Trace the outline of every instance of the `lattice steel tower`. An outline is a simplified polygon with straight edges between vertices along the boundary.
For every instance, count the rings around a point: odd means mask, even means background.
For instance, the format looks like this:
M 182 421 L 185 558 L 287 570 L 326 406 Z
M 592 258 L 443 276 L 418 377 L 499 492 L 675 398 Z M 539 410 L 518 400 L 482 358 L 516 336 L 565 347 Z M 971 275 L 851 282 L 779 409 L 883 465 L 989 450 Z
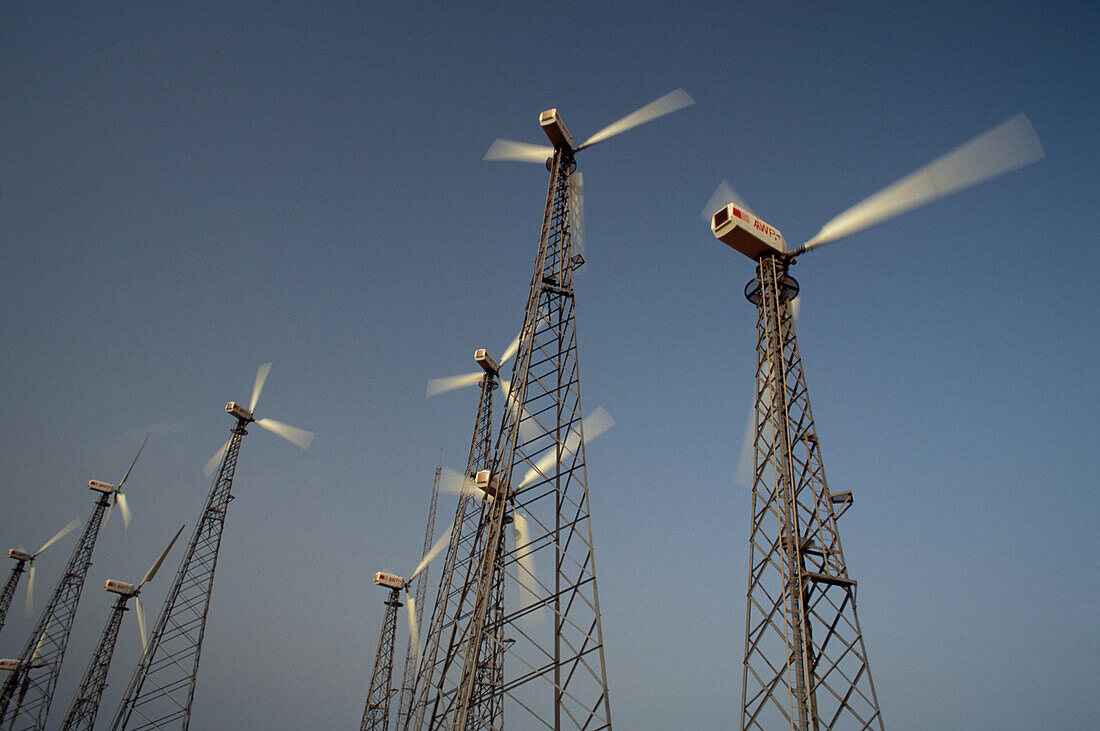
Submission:
M 724 182 L 716 195 L 731 201 L 712 213 L 711 230 L 719 240 L 756 262 L 756 278 L 746 286 L 745 295 L 757 307 L 756 370 L 752 448 L 754 465 L 745 641 L 743 664 L 741 729 L 883 728 L 856 608 L 856 581 L 850 577 L 840 541 L 838 518 L 853 504 L 850 491 L 831 491 L 826 481 L 796 338 L 791 305 L 799 286 L 787 271 L 803 253 L 858 232 L 951 193 L 1044 158 L 1042 147 L 1028 120 L 1021 113 L 837 215 L 803 245 L 790 251 L 781 233 L 747 209 Z
M 485 158 L 546 162 L 550 176 L 540 236 L 509 395 L 489 468 L 477 473 L 476 485 L 485 495 L 462 601 L 442 663 L 458 669 L 457 686 L 444 686 L 427 725 L 430 729 L 502 728 L 506 702 L 513 726 L 600 729 L 611 727 L 611 720 L 589 506 L 576 339 L 573 273 L 583 261 L 573 248 L 579 199 L 574 152 L 691 103 L 686 93 L 678 90 L 610 125 L 577 148 L 556 110 L 543 111 L 539 121 L 553 148 L 497 140 Z M 521 600 L 513 606 L 505 602 L 505 582 L 519 589 Z M 506 525 L 515 536 L 509 548 Z
M 227 413 L 236 418 L 229 440 L 214 456 L 222 460 L 180 566 L 150 637 L 148 646 L 134 673 L 112 723 L 111 729 L 188 728 L 197 674 L 223 528 L 229 503 L 240 446 L 248 425 L 254 423 L 291 441 L 304 449 L 308 447 L 314 435 L 267 418 L 256 420 L 252 415 L 271 363 L 259 367 L 249 408 L 231 401 L 226 406 Z
M 392 686 L 392 677 L 398 609 L 403 606 L 400 600 L 400 590 L 405 587 L 405 581 L 400 577 L 384 573 L 376 573 L 374 582 L 391 590 L 385 604 L 387 608 L 385 614 L 366 702 L 361 722 L 360 731 L 385 731 L 389 728 L 390 700 L 395 690 Z
M 100 530 L 114 505 L 118 504 L 126 521 L 129 514 L 121 488 L 128 478 L 144 446 L 144 442 L 118 486 L 96 480 L 90 480 L 87 487 L 98 494 L 95 504 L 60 579 L 37 621 L 19 657 L 0 690 L 0 726 L 6 729 L 44 729 L 77 608 Z

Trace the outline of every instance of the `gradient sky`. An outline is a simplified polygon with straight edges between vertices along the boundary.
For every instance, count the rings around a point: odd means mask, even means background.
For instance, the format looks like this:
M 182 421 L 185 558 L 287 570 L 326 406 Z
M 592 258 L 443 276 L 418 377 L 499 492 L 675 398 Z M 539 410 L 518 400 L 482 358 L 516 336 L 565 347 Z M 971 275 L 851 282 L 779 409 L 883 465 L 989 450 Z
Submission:
M 1043 142 L 1047 160 L 804 256 L 792 271 L 803 287 L 799 341 L 830 488 L 856 496 L 840 527 L 881 709 L 891 728 L 1086 728 L 1099 716 L 1097 378 L 1100 7 L 1095 2 L 638 4 L 388 3 L 5 3 L 0 10 L 0 497 L 0 547 L 36 547 L 95 503 L 87 479 L 119 480 L 147 432 L 153 435 L 128 484 L 134 519 L 127 532 L 114 517 L 98 543 L 50 719 L 59 723 L 110 610 L 103 579 L 138 580 L 181 523 L 192 529 L 209 486 L 200 469 L 234 424 L 222 404 L 247 399 L 257 365 L 275 361 L 257 412 L 317 432 L 306 453 L 255 427 L 243 443 L 222 549 L 193 711 L 193 728 L 350 728 L 359 722 L 384 607 L 374 570 L 409 572 L 419 558 L 432 473 L 439 461 L 460 469 L 468 449 L 477 396 L 472 390 L 424 398 L 426 379 L 472 370 L 474 348 L 503 349 L 520 327 L 546 191 L 542 166 L 480 160 L 496 136 L 544 144 L 536 115 L 555 106 L 579 139 L 678 86 L 697 104 L 579 154 L 586 189 L 586 266 L 577 281 L 577 325 L 585 410 L 606 407 L 618 425 L 588 447 L 588 471 L 613 719 L 621 729 L 730 728 L 739 710 L 750 493 L 733 483 L 752 387 L 755 310 L 741 295 L 753 265 L 714 239 L 699 213 L 723 178 L 795 245 L 845 208 L 1010 116 L 1025 111 Z M 138 658 L 137 622 L 127 616 L 100 721 L 109 721 Z M 72 549 L 71 535 L 39 559 L 39 607 Z M 14 608 L 0 638 L 0 656 L 18 655 L 32 623 Z M 178 547 L 145 595 L 151 623 L 181 556 Z

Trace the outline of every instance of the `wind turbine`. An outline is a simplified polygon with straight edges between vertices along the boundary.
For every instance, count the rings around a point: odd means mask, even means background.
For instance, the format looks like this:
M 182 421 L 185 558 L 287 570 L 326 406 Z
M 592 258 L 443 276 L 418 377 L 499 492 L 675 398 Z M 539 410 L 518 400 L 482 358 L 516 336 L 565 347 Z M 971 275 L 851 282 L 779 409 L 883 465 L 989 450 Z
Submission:
M 98 494 L 97 500 L 58 583 L 38 619 L 19 658 L 10 662 L 13 669 L 0 689 L 0 721 L 9 728 L 27 725 L 32 728 L 44 728 L 61 665 L 97 538 L 109 507 L 119 504 L 126 522 L 129 514 L 121 491 L 148 439 L 148 435 L 118 486 L 92 479 L 88 483 L 88 488 Z M 17 687 L 20 691 L 16 703 L 11 703 Z
M 137 585 L 110 579 L 104 582 L 104 590 L 116 594 L 117 599 L 109 616 L 99 642 L 86 669 L 77 692 L 61 727 L 62 731 L 73 731 L 77 729 L 91 731 L 94 727 L 103 691 L 106 687 L 108 674 L 123 615 L 131 598 L 135 599 L 135 607 L 143 652 L 147 645 L 145 617 L 140 595 L 142 588 L 153 579 L 185 526 L 181 526 L 169 544 L 151 566 Z
M 385 603 L 387 608 L 368 691 L 367 699 L 361 722 L 360 731 L 386 731 L 389 726 L 389 702 L 393 693 L 392 678 L 397 617 L 397 609 L 401 607 L 400 592 L 404 590 L 409 634 L 409 650 L 411 657 L 406 660 L 414 668 L 420 665 L 420 647 L 417 602 L 409 593 L 409 586 L 449 544 L 454 528 L 454 524 L 429 548 L 408 580 L 389 572 L 377 572 L 374 576 L 374 583 L 391 591 Z
M 1019 114 L 839 214 L 803 245 L 789 250 L 781 233 L 738 202 L 725 202 L 710 218 L 714 236 L 756 263 L 756 276 L 745 288 L 746 297 L 757 307 L 757 356 L 752 447 L 752 517 L 740 728 L 810 729 L 839 727 L 882 728 L 883 724 L 855 606 L 856 581 L 849 576 L 841 546 L 837 520 L 852 504 L 851 491 L 831 492 L 826 482 L 795 334 L 792 306 L 800 286 L 788 272 L 798 256 L 944 196 L 1042 159 L 1042 146 L 1025 116 Z
M 269 419 L 255 419 L 254 412 L 272 363 L 266 363 L 258 369 L 248 409 L 233 401 L 226 404 L 225 411 L 236 419 L 228 440 L 211 461 L 221 463 L 176 576 L 151 635 L 147 649 L 137 667 L 110 728 L 186 728 L 188 724 L 222 532 L 229 503 L 240 446 L 250 424 L 254 423 L 305 449 L 312 442 L 312 433 Z
M 29 616 L 33 610 L 33 590 L 35 573 L 34 560 L 45 550 L 73 530 L 80 523 L 79 518 L 75 518 L 46 542 L 35 553 L 31 554 L 21 549 L 10 549 L 6 552 L 8 557 L 14 559 L 16 563 L 0 594 L 0 630 L 3 627 L 7 612 L 15 593 L 20 576 L 26 564 L 30 564 L 28 575 L 28 585 L 26 601 L 26 612 Z
M 556 108 L 543 111 L 538 121 L 551 146 L 497 139 L 484 157 L 488 160 L 511 160 L 545 163 L 550 175 L 539 240 L 510 391 L 520 409 L 505 409 L 490 468 L 504 493 L 483 511 L 474 569 L 469 573 L 460 627 L 453 631 L 442 661 L 444 666 L 461 668 L 456 685 L 441 689 L 428 727 L 464 728 L 468 722 L 499 725 L 505 696 L 512 698 L 521 726 L 544 724 L 553 727 L 565 723 L 592 730 L 611 726 L 588 496 L 583 440 L 576 452 L 561 449 L 565 435 L 582 427 L 575 325 L 574 272 L 583 261 L 574 247 L 573 227 L 577 222 L 576 154 L 613 136 L 692 104 L 691 97 L 679 88 L 597 132 L 577 146 Z M 503 542 L 505 519 L 516 508 L 531 518 L 533 553 L 553 553 L 554 576 L 546 580 L 555 589 L 540 599 L 540 606 L 552 611 L 555 620 L 534 633 L 514 625 L 523 616 L 517 610 L 495 618 L 507 562 L 515 561 Z M 517 676 L 505 683 L 479 684 L 479 667 L 499 662 L 505 646 Z M 564 457 L 520 489 L 512 471 L 528 472 L 551 447 Z

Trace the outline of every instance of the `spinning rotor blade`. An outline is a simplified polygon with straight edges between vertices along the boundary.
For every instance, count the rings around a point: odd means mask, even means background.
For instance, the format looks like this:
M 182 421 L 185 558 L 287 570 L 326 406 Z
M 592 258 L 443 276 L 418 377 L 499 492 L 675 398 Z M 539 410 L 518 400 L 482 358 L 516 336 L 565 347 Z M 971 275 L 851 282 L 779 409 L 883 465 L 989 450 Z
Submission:
M 801 305 L 801 296 L 799 295 L 789 302 L 792 319 L 797 320 L 799 316 Z
M 131 515 L 125 495 L 116 489 L 114 503 L 118 503 L 123 521 L 124 523 L 124 527 L 127 528 L 131 519 Z
M 615 424 L 614 419 L 601 407 L 582 420 L 582 430 L 586 444 L 599 436 Z M 527 473 L 516 489 L 525 487 L 554 466 L 558 460 L 558 447 L 553 447 L 546 451 L 543 455 Z M 577 453 L 581 440 L 581 434 L 572 429 L 562 445 L 562 457 L 567 453 L 573 454 Z
M 420 663 L 420 648 L 419 629 L 417 623 L 416 616 L 415 599 L 410 595 L 406 585 L 406 604 L 411 646 L 414 654 L 414 667 L 418 667 Z
M 250 401 L 249 411 L 254 412 L 259 397 L 272 365 L 272 361 L 259 366 L 253 388 Z
M 231 439 L 230 438 L 217 450 L 208 462 L 204 465 L 203 470 L 204 476 L 209 477 L 214 470 L 218 467 L 225 454 L 228 449 Z
M 500 365 L 502 366 L 512 358 L 515 356 L 518 350 L 520 339 L 520 334 L 517 335 L 510 344 L 506 347 L 501 356 Z
M 792 254 L 797 254 L 853 234 L 937 199 L 1038 161 L 1046 157 L 1041 144 L 1028 119 L 1021 113 L 989 130 L 928 165 L 903 178 L 845 211 L 824 225 L 818 233 Z
M 154 563 L 149 569 L 138 585 L 137 589 L 140 590 L 142 586 L 151 581 L 155 576 L 163 562 L 181 533 L 185 526 L 181 524 L 181 528 L 177 532 L 166 548 Z
M 117 486 L 115 491 L 120 490 L 129 477 L 133 468 L 149 438 L 149 434 L 148 433 L 138 451 L 138 452 L 124 476 Z
M 439 487 L 440 491 L 450 494 L 459 495 L 463 494 L 470 495 L 476 495 L 481 493 L 474 484 L 472 478 L 464 478 L 463 475 L 447 467 L 442 467 Z
M 308 431 L 294 427 L 285 424 L 269 418 L 264 418 L 253 422 L 261 427 L 289 441 L 303 449 L 308 449 L 315 435 Z
M 583 255 L 585 251 L 584 240 L 584 210 L 583 187 L 583 175 L 579 171 L 570 175 L 567 189 L 571 244 L 572 253 Z
M 723 180 L 717 187 L 715 192 L 704 208 L 701 212 L 701 217 L 709 224 L 714 214 L 719 210 L 731 203 L 735 204 L 737 207 L 756 215 L 754 211 L 745 202 L 732 187 L 727 180 Z
M 480 382 L 485 374 L 484 371 L 431 379 L 427 382 L 426 396 L 429 397 L 442 393 L 474 385 Z
M 147 648 L 147 630 L 144 609 L 139 596 L 135 596 L 135 609 L 142 646 L 143 654 Z
M 553 147 L 497 138 L 492 144 L 485 154 L 482 160 L 495 161 L 513 161 L 543 163 L 555 153 Z
M 30 617 L 33 613 L 34 599 L 34 584 L 36 568 L 32 563 L 28 571 L 28 580 L 27 593 L 25 603 L 25 615 Z
M 62 538 L 78 526 L 80 521 L 79 518 L 75 518 L 46 542 L 41 547 L 38 551 L 34 553 L 31 560 L 32 560 L 40 554 L 47 548 Z
M 693 100 L 682 88 L 678 88 L 604 128 L 592 136 L 576 149 L 578 151 L 657 118 L 693 104 Z
M 449 543 L 454 527 L 453 523 L 429 550 L 422 559 L 409 579 L 410 582 L 418 576 L 430 563 Z
M 519 568 L 517 575 L 517 581 L 520 591 L 520 606 L 522 610 L 534 603 L 538 596 L 537 588 L 538 584 L 535 573 L 533 559 L 529 550 L 530 536 L 529 522 L 519 511 L 513 511 L 513 526 L 517 561 Z

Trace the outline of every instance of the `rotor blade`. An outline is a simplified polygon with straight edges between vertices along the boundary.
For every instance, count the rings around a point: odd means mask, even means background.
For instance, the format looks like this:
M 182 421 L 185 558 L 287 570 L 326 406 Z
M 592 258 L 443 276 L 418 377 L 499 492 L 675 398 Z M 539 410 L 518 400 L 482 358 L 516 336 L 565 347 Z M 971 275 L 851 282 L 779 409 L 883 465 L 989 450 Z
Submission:
M 107 512 L 105 516 L 101 527 L 105 527 L 109 521 L 112 514 L 115 506 L 117 502 L 117 498 L 114 498 L 111 502 Z
M 1038 161 L 1046 157 L 1041 144 L 1027 117 L 1021 113 L 989 130 L 928 165 L 903 178 L 845 211 L 830 221 L 795 254 L 838 240 L 937 199 Z
M 502 366 L 516 354 L 518 350 L 520 339 L 520 334 L 517 335 L 506 348 L 502 353 L 499 365 Z
M 801 296 L 796 296 L 789 304 L 792 318 L 797 321 L 800 312 L 801 304 Z
M 31 616 L 33 613 L 34 599 L 34 591 L 35 575 L 36 569 L 32 563 L 28 571 L 28 582 L 26 599 L 25 604 L 25 610 L 26 616 Z
M 269 362 L 259 366 L 252 391 L 249 408 L 249 412 L 254 412 L 261 392 L 273 362 Z
M 299 428 L 293 427 L 269 418 L 264 418 L 254 422 L 259 426 L 289 441 L 303 449 L 308 449 L 314 437 L 313 433 Z
M 657 118 L 690 105 L 695 102 L 682 88 L 678 88 L 604 128 L 592 136 L 576 149 L 578 151 Z
M 150 568 L 142 579 L 138 586 L 138 590 L 148 582 L 152 581 L 169 552 L 180 535 L 185 526 L 181 524 L 181 528 L 177 532 L 166 548 Z
M 36 644 L 31 658 L 32 662 L 39 657 L 43 643 L 47 636 L 47 632 L 52 626 L 52 625 L 56 619 L 52 619 L 43 630 Z
M 754 457 L 756 418 L 755 404 L 750 410 L 735 474 L 735 485 L 743 487 L 752 487 L 754 480 Z
M 529 548 L 530 538 L 530 529 L 528 520 L 519 511 L 513 511 L 513 524 L 517 562 L 519 566 L 517 573 L 517 581 L 520 591 L 520 609 L 526 608 L 535 602 L 538 596 L 537 589 L 538 584 L 535 573 L 533 561 Z
M 133 468 L 149 438 L 149 434 L 148 433 L 138 451 L 138 452 L 124 476 L 115 489 L 120 489 L 129 477 Z
M 204 476 L 209 477 L 214 470 L 217 469 L 229 446 L 231 440 L 227 440 L 214 454 L 204 466 L 203 471 Z
M 131 519 L 131 515 L 125 494 L 116 491 L 116 497 L 115 502 L 117 502 L 119 506 L 123 522 L 124 522 L 124 528 L 128 528 L 129 523 Z
M 47 548 L 62 538 L 78 526 L 80 522 L 80 518 L 75 518 L 46 542 L 42 546 L 38 551 L 33 554 L 32 559 L 40 554 Z
M 451 525 L 429 550 L 422 559 L 409 579 L 410 582 L 417 577 L 444 548 L 449 544 L 452 532 L 454 528 L 453 522 Z
M 583 176 L 579 171 L 570 175 L 567 188 L 571 244 L 572 253 L 583 255 L 585 251 L 584 238 L 584 209 Z
M 473 495 L 481 494 L 474 484 L 472 478 L 464 478 L 463 475 L 447 467 L 442 467 L 439 487 L 440 491 L 449 494 L 460 495 L 462 494 Z
M 586 444 L 599 436 L 614 425 L 614 419 L 601 407 L 582 420 L 582 430 Z M 557 447 L 550 447 L 527 473 L 516 489 L 524 487 L 529 484 L 552 468 L 558 460 L 559 453 Z M 564 457 L 566 453 L 576 454 L 581 442 L 581 434 L 571 429 L 562 446 L 561 456 Z
M 474 372 L 465 374 L 431 379 L 427 382 L 426 396 L 429 397 L 453 390 L 474 385 L 480 382 L 484 375 L 484 372 Z
M 756 215 L 753 211 L 738 194 L 732 187 L 727 180 L 722 180 L 701 213 L 701 217 L 709 223 L 717 211 L 732 203 L 740 208 Z
M 485 154 L 482 160 L 495 161 L 513 161 L 543 163 L 555 153 L 552 146 L 539 145 L 497 138 L 492 144 Z
M 139 596 L 135 596 L 135 609 L 142 645 L 143 654 L 147 648 L 147 631 L 144 610 Z
M 414 654 L 414 667 L 418 667 L 420 663 L 420 648 L 419 629 L 417 624 L 416 615 L 415 600 L 408 592 L 407 586 L 406 589 L 406 603 L 411 647 Z

